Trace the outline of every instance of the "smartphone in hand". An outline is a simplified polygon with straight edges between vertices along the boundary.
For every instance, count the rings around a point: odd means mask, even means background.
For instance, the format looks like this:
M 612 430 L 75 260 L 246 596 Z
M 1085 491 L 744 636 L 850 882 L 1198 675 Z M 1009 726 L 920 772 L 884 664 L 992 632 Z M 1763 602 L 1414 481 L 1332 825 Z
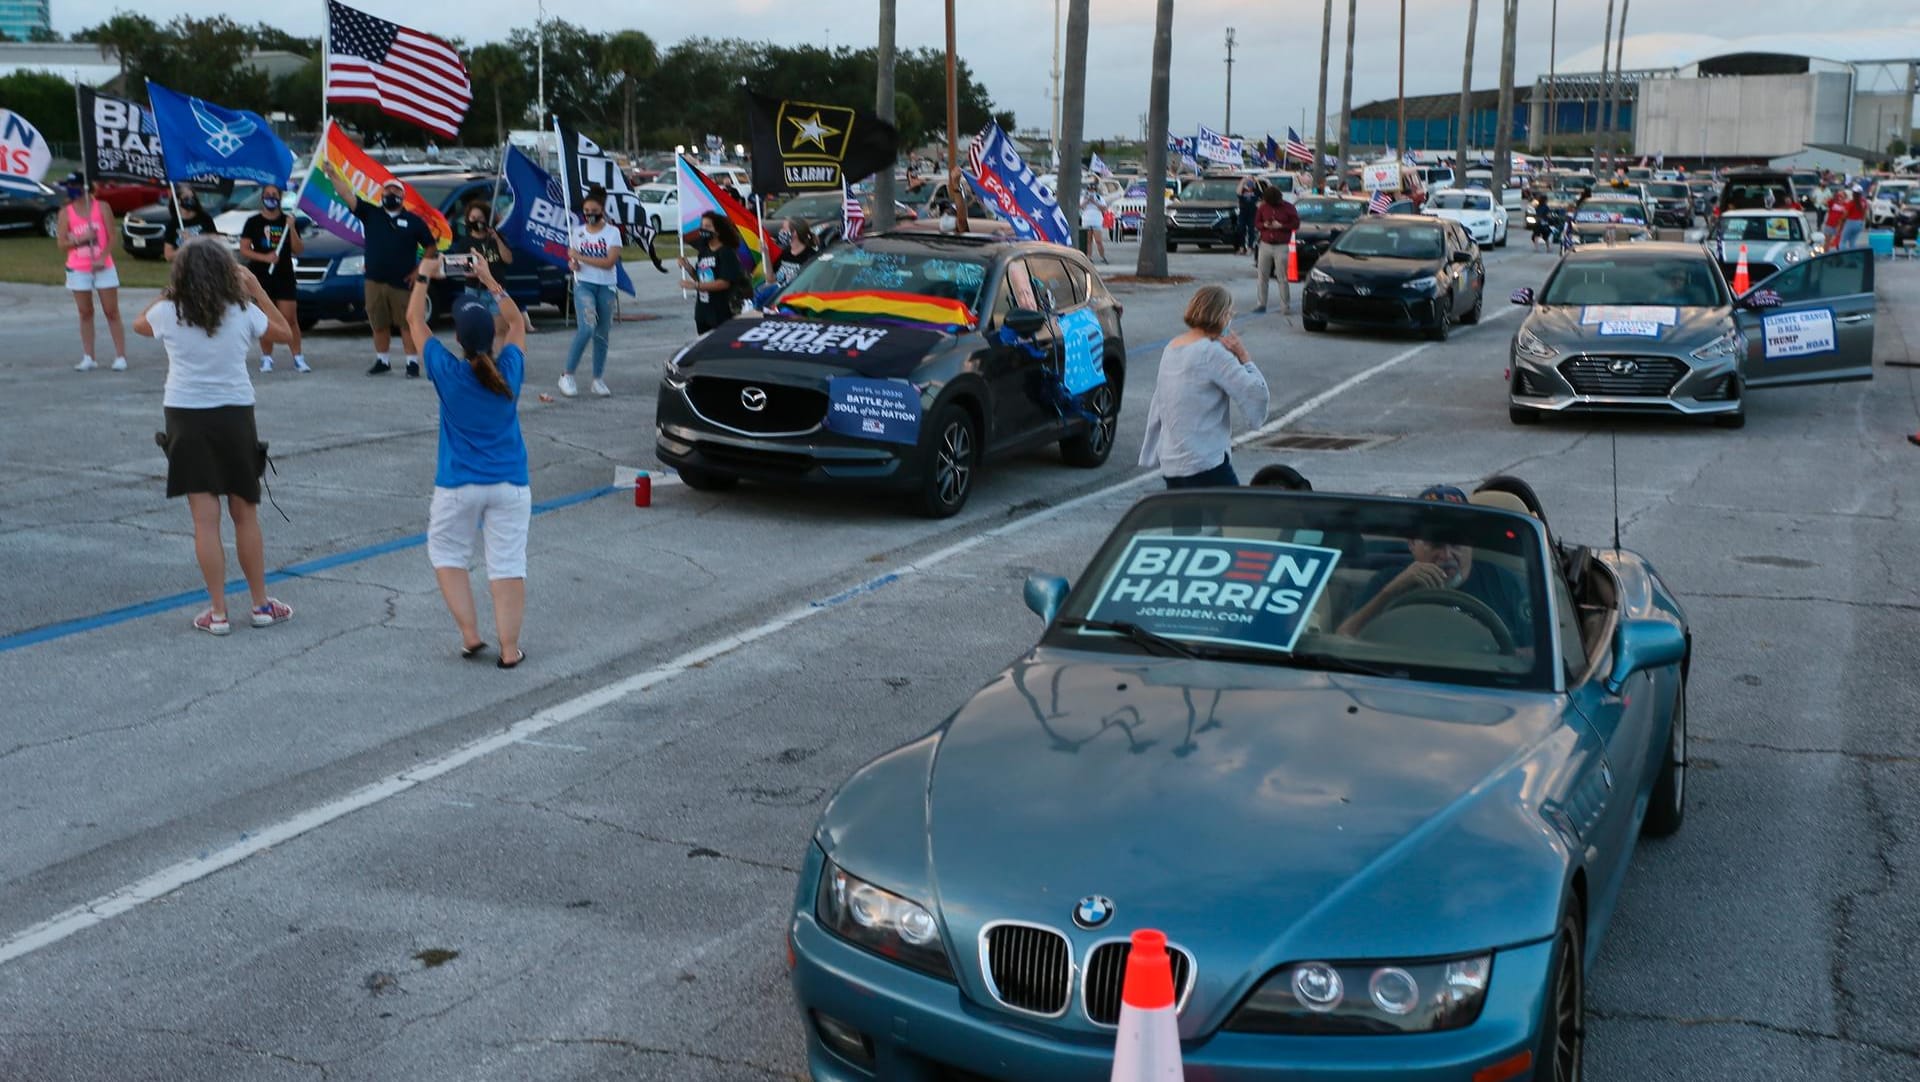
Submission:
M 471 253 L 445 255 L 441 257 L 442 274 L 446 276 L 472 276 L 474 266 L 477 256 Z

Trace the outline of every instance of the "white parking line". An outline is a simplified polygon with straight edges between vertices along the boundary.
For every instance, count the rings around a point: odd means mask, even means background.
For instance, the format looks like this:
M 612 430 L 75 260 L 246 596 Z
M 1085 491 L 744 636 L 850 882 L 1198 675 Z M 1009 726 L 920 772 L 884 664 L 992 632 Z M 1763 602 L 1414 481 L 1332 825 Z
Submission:
M 0 966 L 35 952 L 355 812 L 376 805 L 514 744 L 537 743 L 530 738 L 651 688 L 746 645 L 768 637 L 837 606 L 841 602 L 933 568 L 995 539 L 1019 532 L 1156 479 L 1151 470 L 962 539 L 828 599 L 798 606 L 750 629 L 702 645 L 649 670 L 614 681 L 534 713 L 501 731 L 241 837 L 233 844 L 175 864 L 0 940 Z M 1269 436 L 1352 389 L 1412 359 L 1438 343 L 1426 342 L 1409 348 L 1330 387 L 1236 440 L 1238 446 Z M 1500 319 L 1513 310 L 1504 309 L 1483 317 L 1482 324 Z

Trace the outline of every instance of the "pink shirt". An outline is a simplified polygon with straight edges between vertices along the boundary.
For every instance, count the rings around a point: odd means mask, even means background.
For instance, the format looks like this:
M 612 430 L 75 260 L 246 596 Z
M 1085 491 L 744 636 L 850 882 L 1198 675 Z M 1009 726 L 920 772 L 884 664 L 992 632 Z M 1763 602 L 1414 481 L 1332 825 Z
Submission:
M 69 203 L 65 210 L 69 236 L 80 239 L 84 231 L 90 232 L 92 243 L 68 249 L 66 268 L 70 271 L 90 273 L 112 269 L 114 265 L 102 242 L 107 230 L 100 202 L 96 199 L 91 202 L 89 219 L 81 219 L 74 204 Z M 103 263 L 95 264 L 103 258 Z

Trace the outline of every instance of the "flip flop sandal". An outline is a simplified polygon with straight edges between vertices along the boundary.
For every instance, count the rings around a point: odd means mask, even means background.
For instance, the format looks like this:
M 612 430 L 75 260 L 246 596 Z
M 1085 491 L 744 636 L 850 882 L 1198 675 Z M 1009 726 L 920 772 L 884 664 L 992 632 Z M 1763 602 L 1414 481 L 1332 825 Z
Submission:
M 522 650 L 519 657 L 511 662 L 506 661 L 504 656 L 496 660 L 496 667 L 503 670 L 512 669 L 517 667 L 527 659 L 526 651 Z
M 490 647 L 488 643 L 482 642 L 470 647 L 463 647 L 459 655 L 464 659 L 473 660 L 479 659 Z

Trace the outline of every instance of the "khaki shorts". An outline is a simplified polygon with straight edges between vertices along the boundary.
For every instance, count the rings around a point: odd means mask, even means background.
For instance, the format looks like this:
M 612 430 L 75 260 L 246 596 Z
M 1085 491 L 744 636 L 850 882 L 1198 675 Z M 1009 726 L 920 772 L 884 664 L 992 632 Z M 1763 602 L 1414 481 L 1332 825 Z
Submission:
M 368 280 L 364 284 L 364 298 L 368 322 L 375 328 L 404 328 L 410 292 L 406 289 Z

